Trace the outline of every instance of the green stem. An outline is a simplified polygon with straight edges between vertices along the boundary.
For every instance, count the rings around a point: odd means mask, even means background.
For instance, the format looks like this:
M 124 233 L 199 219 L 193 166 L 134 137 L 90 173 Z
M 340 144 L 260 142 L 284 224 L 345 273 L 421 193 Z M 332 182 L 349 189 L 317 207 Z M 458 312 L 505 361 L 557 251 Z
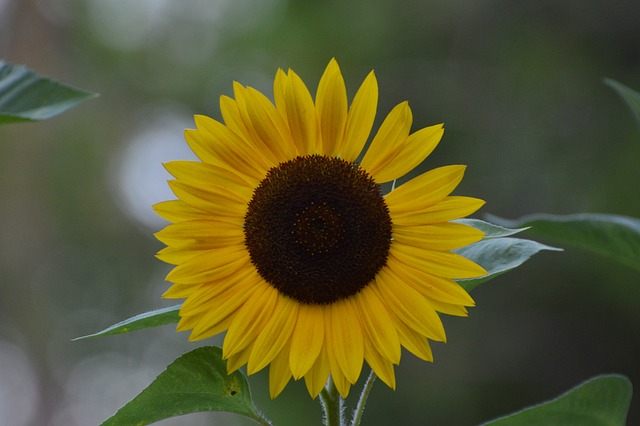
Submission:
M 366 381 L 357 404 L 354 410 L 353 415 L 351 426 L 359 426 L 361 422 L 362 417 L 368 397 L 376 378 L 376 375 L 372 369 Z
M 324 424 L 327 426 L 344 426 L 343 411 L 343 400 L 335 386 L 330 375 L 324 389 L 320 393 L 319 397 L 324 411 Z

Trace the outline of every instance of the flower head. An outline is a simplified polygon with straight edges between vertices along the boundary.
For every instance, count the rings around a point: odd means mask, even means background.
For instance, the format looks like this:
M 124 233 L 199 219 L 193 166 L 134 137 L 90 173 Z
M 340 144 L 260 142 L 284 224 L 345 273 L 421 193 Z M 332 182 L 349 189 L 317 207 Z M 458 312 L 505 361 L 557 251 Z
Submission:
M 314 100 L 303 82 L 293 71 L 276 73 L 273 102 L 253 88 L 234 84 L 234 99 L 222 96 L 220 103 L 223 123 L 204 116 L 195 116 L 196 130 L 186 130 L 186 140 L 201 162 L 175 161 L 165 165 L 175 179 L 168 182 L 178 199 L 156 204 L 155 211 L 172 223 L 155 236 L 168 246 L 157 257 L 176 266 L 166 278 L 173 284 L 163 297 L 186 299 L 181 308 L 178 330 L 191 330 L 190 340 L 204 339 L 226 331 L 222 350 L 230 372 L 246 364 L 249 375 L 269 366 L 270 394 L 275 398 L 292 378 L 304 378 L 311 397 L 318 396 L 330 374 L 340 394 L 346 397 L 366 361 L 384 383 L 395 389 L 394 365 L 399 363 L 402 346 L 423 360 L 433 360 L 428 340 L 445 341 L 445 332 L 438 313 L 464 316 L 474 300 L 452 279 L 477 277 L 486 273 L 480 266 L 451 251 L 477 241 L 484 235 L 479 230 L 451 221 L 471 214 L 484 203 L 479 199 L 449 195 L 462 179 L 465 166 L 447 166 L 428 171 L 383 195 L 380 185 L 406 175 L 429 155 L 443 135 L 443 125 L 433 125 L 410 134 L 412 115 L 407 102 L 399 104 L 386 116 L 361 161 L 357 162 L 370 135 L 377 108 L 378 89 L 374 72 L 368 75 L 348 107 L 345 85 L 336 60 L 331 60 L 322 77 Z

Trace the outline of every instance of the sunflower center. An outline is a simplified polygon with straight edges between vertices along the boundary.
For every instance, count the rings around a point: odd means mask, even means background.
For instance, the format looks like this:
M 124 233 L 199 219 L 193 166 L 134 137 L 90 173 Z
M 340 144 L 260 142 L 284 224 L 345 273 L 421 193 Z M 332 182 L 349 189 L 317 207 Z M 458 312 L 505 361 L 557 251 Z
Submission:
M 297 157 L 272 168 L 254 192 L 247 211 L 244 224 L 245 242 L 253 264 L 264 279 L 283 294 L 305 304 L 328 304 L 354 295 L 372 281 L 379 270 L 386 265 L 391 239 L 391 218 L 379 186 L 367 173 L 356 164 L 333 157 L 311 155 Z

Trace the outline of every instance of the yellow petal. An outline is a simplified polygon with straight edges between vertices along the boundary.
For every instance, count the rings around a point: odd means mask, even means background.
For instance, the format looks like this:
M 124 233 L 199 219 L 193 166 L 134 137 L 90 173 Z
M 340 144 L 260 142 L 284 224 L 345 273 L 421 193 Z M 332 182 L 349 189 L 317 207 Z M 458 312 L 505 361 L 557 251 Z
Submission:
M 213 249 L 199 249 L 166 247 L 157 253 L 156 252 L 156 257 L 164 262 L 174 265 L 178 265 L 188 261 L 193 258 L 197 256 L 201 255 L 208 251 Z
M 342 146 L 346 125 L 348 110 L 348 104 L 345 84 L 336 60 L 332 59 L 329 63 L 319 83 L 316 95 L 316 107 L 321 137 L 322 151 L 325 155 L 334 156 L 338 154 L 338 148 Z
M 402 185 L 386 195 L 385 199 L 392 215 L 407 211 L 414 212 L 428 208 L 438 202 L 442 200 L 452 192 L 462 180 L 466 166 L 455 165 L 436 168 L 417 177 Z
M 227 359 L 227 370 L 228 374 L 230 374 L 248 363 L 248 359 L 253 348 L 253 341 L 248 346 L 238 353 L 231 356 Z
M 283 160 L 294 158 L 298 153 L 289 129 L 286 122 L 278 112 L 273 104 L 260 92 L 252 88 L 247 88 L 245 95 L 247 99 L 247 112 L 251 121 L 252 126 L 262 143 L 279 156 Z
M 202 322 L 202 318 L 198 317 L 198 324 L 194 327 L 189 327 L 193 330 L 187 339 L 190 341 L 194 341 L 206 339 L 217 335 L 224 332 L 228 327 L 231 321 L 231 317 L 229 316 L 219 318 L 215 321 Z
M 436 311 L 442 313 L 449 315 L 463 317 L 467 317 L 468 313 L 467 309 L 463 306 L 455 304 L 451 304 L 442 302 L 435 300 L 430 300 L 431 304 Z
M 254 186 L 251 182 L 237 173 L 231 172 L 224 168 L 210 164 L 192 161 L 172 161 L 163 165 L 167 171 L 179 180 L 194 185 L 205 187 L 210 185 L 223 188 L 240 196 L 248 201 L 251 198 Z
M 319 140 L 319 132 L 316 112 L 314 103 L 306 86 L 297 74 L 291 70 L 289 70 L 285 95 L 287 121 L 295 144 L 300 155 L 305 155 L 319 153 L 318 138 Z
M 355 296 L 355 303 L 358 309 L 359 321 L 364 331 L 365 337 L 369 339 L 376 351 L 381 354 L 390 362 L 395 364 L 399 363 L 401 354 L 400 347 L 400 342 L 392 321 L 385 306 L 375 292 L 365 288 Z
M 394 368 L 392 363 L 378 352 L 374 343 L 370 341 L 368 337 L 365 337 L 364 344 L 364 350 L 365 358 L 377 376 L 392 389 L 395 390 L 396 384 Z
M 287 84 L 288 77 L 284 71 L 279 68 L 276 73 L 273 90 L 274 92 L 274 98 L 276 109 L 286 122 L 287 118 L 286 109 L 285 95 Z
M 289 358 L 290 342 L 287 342 L 279 353 L 278 353 L 270 364 L 269 369 L 269 390 L 271 399 L 276 398 L 282 391 L 290 380 L 292 375 L 289 365 Z
M 394 318 L 402 346 L 403 346 L 417 357 L 426 361 L 433 362 L 433 355 L 428 341 L 426 337 L 408 326 L 402 321 L 396 317 Z
M 411 171 L 426 159 L 429 154 L 433 151 L 438 144 L 444 132 L 443 125 L 440 124 L 424 128 L 408 136 L 406 142 L 392 160 L 380 170 L 376 172 L 375 178 L 377 182 L 388 182 L 399 178 L 405 175 Z
M 206 116 L 196 115 L 194 119 L 198 130 L 185 130 L 185 138 L 196 154 L 202 159 L 198 152 L 213 158 L 215 162 L 203 159 L 204 162 L 224 167 L 236 173 L 240 172 L 252 179 L 251 183 L 259 182 L 273 164 L 254 146 L 223 124 Z
M 445 341 L 446 337 L 442 323 L 437 314 L 425 297 L 421 295 L 410 287 L 400 281 L 390 270 L 384 268 L 379 271 L 374 283 L 369 284 L 378 288 L 383 299 L 389 305 L 389 311 L 393 311 L 406 325 L 432 340 Z
M 457 223 L 446 222 L 438 224 L 419 226 L 402 226 L 398 225 L 393 227 L 393 239 L 403 244 L 425 249 L 447 251 L 463 247 L 481 240 L 485 236 L 483 232 L 469 226 Z
M 379 184 L 387 181 L 381 179 L 384 175 L 380 172 L 384 171 L 388 164 L 390 164 L 405 145 L 409 134 L 412 122 L 412 114 L 407 102 L 403 102 L 395 107 L 388 115 L 385 119 L 364 156 L 361 165 Z
M 235 136 L 249 145 L 254 145 L 255 143 L 252 139 L 252 134 L 249 128 L 250 122 L 246 116 L 243 117 L 243 113 L 237 99 L 234 99 L 227 96 L 221 96 L 219 106 L 224 123 L 227 128 L 235 134 Z M 233 82 L 234 94 L 237 98 L 237 91 L 244 89 L 239 83 Z
M 324 329 L 323 307 L 315 305 L 301 305 L 299 311 L 298 318 L 293 332 L 291 341 L 290 364 L 291 372 L 296 380 L 305 375 L 312 367 L 316 361 L 320 353 L 325 340 Z
M 247 202 L 237 195 L 223 188 L 211 186 L 207 188 L 197 187 L 173 180 L 168 182 L 171 189 L 178 198 L 197 209 L 206 211 L 210 213 L 214 216 L 240 217 L 244 217 L 247 206 Z
M 334 374 L 332 370 L 332 377 L 335 386 L 338 391 L 343 398 L 347 398 L 350 390 L 351 385 L 341 372 L 339 371 Z
M 193 329 L 189 339 L 192 340 L 199 340 L 213 336 L 227 329 L 230 324 L 231 316 L 252 294 L 259 277 L 253 279 L 239 280 L 233 284 L 233 288 L 219 294 L 215 299 L 215 304 L 210 304 L 209 309 L 199 316 L 199 322 Z M 187 299 L 186 304 L 189 300 Z
M 185 139 L 191 149 L 201 161 L 208 164 L 221 165 L 226 166 L 224 159 L 219 157 L 215 149 L 216 142 L 209 135 L 202 133 L 198 130 L 190 129 L 186 129 L 184 132 Z M 194 116 L 194 119 L 197 120 L 199 116 Z M 216 121 L 208 117 L 205 117 L 209 120 Z
M 297 320 L 299 303 L 285 296 L 280 295 L 275 308 L 273 314 L 260 333 L 254 343 L 254 347 L 249 358 L 247 369 L 248 374 L 252 374 L 266 367 L 281 350 L 285 344 L 289 340 Z
M 488 274 L 481 266 L 456 253 L 419 249 L 394 241 L 390 248 L 389 254 L 405 264 L 433 275 L 454 279 L 473 278 Z
M 259 283 L 257 272 L 248 268 L 241 268 L 233 275 L 227 278 L 216 281 L 207 282 L 198 286 L 193 284 L 194 289 L 187 299 L 182 305 L 180 311 L 180 315 L 185 316 L 193 316 L 200 315 L 215 310 L 218 304 L 217 299 L 222 294 L 226 292 L 233 291 L 237 285 L 241 288 L 250 287 L 248 288 L 257 287 Z
M 276 141 L 267 140 L 263 140 L 258 133 L 251 120 L 248 110 L 251 100 L 248 94 L 249 89 L 237 83 L 234 83 L 234 95 L 238 114 L 243 125 L 244 139 L 248 141 L 269 161 L 274 165 L 276 165 L 291 158 L 290 152 L 292 148 Z
M 253 294 L 235 314 L 232 322 L 228 330 L 223 343 L 223 358 L 227 358 L 239 352 L 248 346 L 251 342 L 255 340 L 272 314 L 275 308 L 278 294 L 276 289 L 266 283 L 258 287 Z
M 189 296 L 193 293 L 194 289 L 197 285 L 187 285 L 173 284 L 166 292 L 162 294 L 162 298 L 177 299 L 181 299 L 185 298 Z
M 357 313 L 350 299 L 346 299 L 329 305 L 325 311 L 326 340 L 331 342 L 329 355 L 330 361 L 334 356 L 339 367 L 344 374 L 347 380 L 352 384 L 356 382 L 360 374 L 363 362 L 364 353 L 363 342 L 363 333 L 359 323 Z
M 153 207 L 154 211 L 161 217 L 170 222 L 176 222 L 184 220 L 204 218 L 209 218 L 210 214 L 202 210 L 196 209 L 181 200 L 169 200 L 157 203 Z
M 433 361 L 433 355 L 427 338 L 423 335 L 409 326 L 392 311 L 390 311 L 390 315 L 396 328 L 402 346 L 421 359 L 428 361 Z
M 322 391 L 328 379 L 330 372 L 330 368 L 327 353 L 326 346 L 323 345 L 322 349 L 313 366 L 304 376 L 306 387 L 311 397 L 314 398 Z
M 242 245 L 244 240 L 244 232 L 240 225 L 219 220 L 203 219 L 196 219 L 175 223 L 154 234 L 156 238 L 165 244 L 174 248 L 181 248 L 199 250 L 204 250 Z
M 227 248 L 208 251 L 203 254 L 190 259 L 190 260 L 175 267 L 166 277 L 167 281 L 187 284 L 192 283 L 200 283 L 223 278 L 235 272 L 247 264 L 249 257 L 247 251 L 243 246 L 240 245 L 233 248 Z
M 193 329 L 197 324 L 199 320 L 199 316 L 181 316 L 176 328 L 178 332 L 180 332 Z
M 430 299 L 430 302 L 439 301 L 446 303 L 468 306 L 473 306 L 474 302 L 470 295 L 459 285 L 451 279 L 436 276 L 414 268 L 412 266 L 399 262 L 395 257 L 390 257 L 388 261 L 388 267 L 392 271 L 405 283 L 409 285 L 422 294 Z
M 426 225 L 445 222 L 468 216 L 478 210 L 485 202 L 479 199 L 469 197 L 455 196 L 449 196 L 434 205 L 423 210 L 413 211 L 391 212 L 393 206 L 388 203 L 393 225 L 408 226 Z
M 344 373 L 336 356 L 336 340 L 332 330 L 329 309 L 331 305 L 329 305 L 325 312 L 325 330 L 327 330 L 325 342 L 326 356 L 327 356 L 331 377 L 334 385 L 344 399 L 347 396 L 350 388 L 350 384 Z M 364 347 L 363 349 L 363 357 L 364 355 Z
M 280 163 L 277 156 L 265 145 L 254 129 L 247 111 L 246 88 L 235 82 L 233 84 L 234 99 L 224 96 L 220 97 L 220 110 L 226 126 L 241 140 L 254 149 L 258 154 L 269 166 L 265 171 Z
M 335 354 L 331 345 L 328 340 L 327 345 L 327 356 L 329 361 L 329 365 L 331 373 L 331 377 L 334 385 L 342 397 L 345 398 L 347 397 L 350 389 L 350 385 L 351 385 L 339 366 L 335 357 Z
M 348 113 L 345 135 L 341 145 L 337 149 L 339 157 L 347 161 L 355 161 L 361 152 L 369 136 L 376 115 L 378 96 L 378 90 L 377 81 L 373 70 L 365 79 L 355 96 Z

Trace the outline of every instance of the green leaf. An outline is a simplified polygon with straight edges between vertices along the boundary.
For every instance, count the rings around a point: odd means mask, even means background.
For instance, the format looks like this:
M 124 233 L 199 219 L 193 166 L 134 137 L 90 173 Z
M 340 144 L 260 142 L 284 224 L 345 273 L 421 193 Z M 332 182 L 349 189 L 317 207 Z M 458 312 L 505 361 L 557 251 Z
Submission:
M 519 228 L 513 229 L 507 228 L 487 222 L 477 219 L 459 219 L 452 221 L 459 223 L 471 226 L 479 230 L 483 231 L 485 235 L 483 239 L 496 238 L 511 236 L 524 231 L 529 228 Z
M 638 125 L 640 125 L 640 93 L 637 92 L 617 81 L 612 79 L 604 79 L 605 84 L 614 89 L 622 98 L 626 103 L 637 122 Z
M 140 314 L 120 322 L 101 331 L 73 339 L 74 341 L 87 338 L 110 335 L 126 333 L 146 328 L 155 327 L 178 322 L 180 318 L 179 312 L 181 305 L 177 305 Z
M 528 234 L 538 237 L 542 237 L 558 243 L 574 246 L 610 257 L 636 269 L 640 269 L 640 219 L 616 215 L 604 214 L 591 214 L 555 215 L 537 214 L 513 220 L 494 218 L 492 219 L 506 226 L 530 226 Z
M 0 61 L 0 124 L 29 121 L 35 121 L 47 119 L 57 115 L 85 100 L 95 97 L 97 94 L 86 91 L 45 78 L 24 67 Z
M 222 411 L 240 414 L 265 425 L 269 424 L 258 412 L 251 398 L 249 386 L 245 376 L 239 370 L 227 375 L 226 361 L 221 358 L 222 352 L 220 348 L 209 346 L 196 349 L 183 355 L 170 364 L 149 386 L 102 424 L 104 426 L 141 426 L 172 417 L 196 412 L 213 411 Z
M 470 291 L 479 285 L 515 268 L 521 265 L 532 256 L 542 250 L 551 250 L 555 251 L 562 250 L 533 241 L 524 239 L 506 237 L 504 238 L 492 238 L 486 239 L 460 249 L 456 250 L 457 253 L 479 264 L 487 270 L 488 274 L 482 277 L 471 279 L 456 280 L 465 290 Z
M 550 401 L 484 424 L 486 426 L 532 426 L 536 425 L 589 426 L 624 426 L 632 394 L 632 385 L 626 377 L 617 375 L 607 375 L 593 378 L 583 383 L 557 398 Z

